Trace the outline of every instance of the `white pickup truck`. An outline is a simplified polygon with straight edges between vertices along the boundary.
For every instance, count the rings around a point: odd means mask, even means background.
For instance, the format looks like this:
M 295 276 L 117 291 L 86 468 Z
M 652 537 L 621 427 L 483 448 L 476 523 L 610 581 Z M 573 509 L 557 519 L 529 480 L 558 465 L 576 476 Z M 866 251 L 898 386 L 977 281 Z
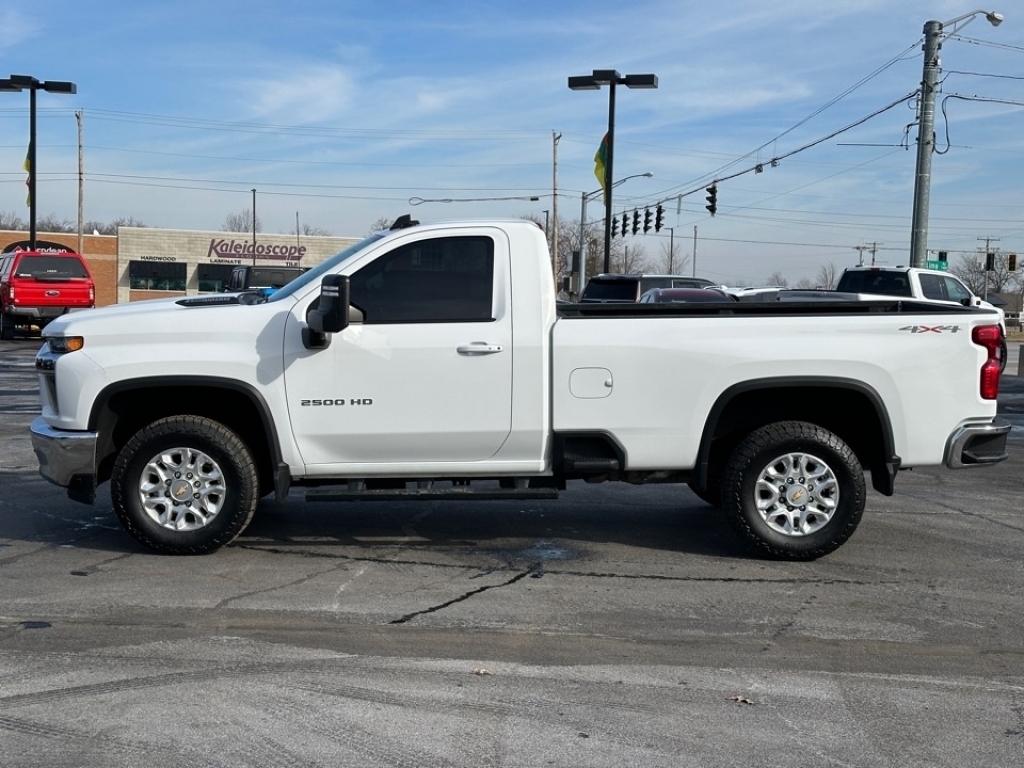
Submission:
M 1007 349 L 1005 338 L 1006 330 L 1004 312 L 972 292 L 970 288 L 954 275 L 945 271 L 901 266 L 873 266 L 848 267 L 840 277 L 835 288 L 836 292 L 891 296 L 917 300 L 960 304 L 964 306 L 984 307 L 993 310 L 997 313 L 1003 337 L 1001 344 L 1001 366 L 1005 367 Z
M 306 486 L 308 500 L 551 498 L 572 480 L 687 483 L 703 498 L 723 508 L 740 537 L 773 558 L 812 559 L 832 551 L 852 535 L 865 509 L 866 473 L 879 492 L 891 495 L 897 470 L 927 465 L 978 466 L 1004 461 L 1009 424 L 996 416 L 999 370 L 997 317 L 985 309 L 894 301 L 739 304 L 557 305 L 544 233 L 529 221 L 492 221 L 418 226 L 403 216 L 390 231 L 375 234 L 302 275 L 268 298 L 260 293 L 222 294 L 117 305 L 61 317 L 49 325 L 37 361 L 43 410 L 30 429 L 41 473 L 77 500 L 92 503 L 98 484 L 110 480 L 113 509 L 128 533 L 154 551 L 176 554 L 210 553 L 240 535 L 265 494 Z

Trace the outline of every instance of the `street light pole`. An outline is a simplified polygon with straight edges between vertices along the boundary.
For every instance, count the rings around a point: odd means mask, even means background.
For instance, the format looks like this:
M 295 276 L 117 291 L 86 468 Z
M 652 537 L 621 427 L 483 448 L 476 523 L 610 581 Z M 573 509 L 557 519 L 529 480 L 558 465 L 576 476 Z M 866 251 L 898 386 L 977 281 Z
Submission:
M 984 15 L 993 26 L 997 26 L 1004 20 L 1002 15 L 993 11 L 978 10 L 944 22 L 931 20 L 924 24 L 924 59 L 921 92 L 919 97 L 917 150 L 910 255 L 910 263 L 912 267 L 922 268 L 926 266 L 927 252 L 928 219 L 930 200 L 931 162 L 935 144 L 934 128 L 935 116 L 935 97 L 941 65 L 939 55 L 945 27 L 954 27 L 948 34 L 952 34 L 979 15 Z
M 257 231 L 256 206 L 256 188 L 252 188 L 252 233 L 253 239 L 252 266 L 256 267 L 256 250 L 257 240 L 256 235 Z
M 657 76 L 653 74 L 634 74 L 623 76 L 616 70 L 593 70 L 592 75 L 584 76 L 569 76 L 568 87 L 573 90 L 599 90 L 602 85 L 609 85 L 609 104 L 608 123 L 605 146 L 603 190 L 605 194 L 604 251 L 604 272 L 608 272 L 610 268 L 612 201 L 612 187 L 614 151 L 615 105 L 616 85 L 622 84 L 629 88 L 655 89 L 659 86 Z
M 28 89 L 30 93 L 30 134 L 27 158 L 28 170 L 28 196 L 30 225 L 29 250 L 36 250 L 36 196 L 37 165 L 36 156 L 36 93 L 39 89 L 55 93 L 74 94 L 78 91 L 75 83 L 64 81 L 41 81 L 31 76 L 11 74 L 10 78 L 0 80 L 0 91 L 17 92 Z
M 603 189 L 599 189 L 589 193 L 582 193 L 581 198 L 581 208 L 579 241 L 580 245 L 580 263 L 578 283 L 578 288 L 581 293 L 586 283 L 586 261 L 587 255 L 585 229 L 586 224 L 587 201 L 603 191 Z M 609 188 L 616 187 L 631 179 L 640 177 L 653 178 L 653 172 L 646 172 L 627 176 L 613 183 Z M 608 262 L 606 257 L 604 272 L 608 272 Z M 606 222 L 608 220 L 606 210 Z

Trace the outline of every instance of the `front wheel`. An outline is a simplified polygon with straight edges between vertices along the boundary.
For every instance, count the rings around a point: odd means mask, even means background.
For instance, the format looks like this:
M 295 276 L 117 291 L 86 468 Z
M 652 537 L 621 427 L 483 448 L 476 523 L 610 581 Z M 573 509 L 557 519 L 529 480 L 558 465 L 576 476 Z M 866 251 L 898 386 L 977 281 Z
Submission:
M 866 503 L 866 489 L 863 471 L 856 456 L 846 443 L 830 431 L 810 423 L 787 421 L 767 425 L 754 431 L 737 446 L 727 462 L 723 476 L 723 507 L 732 526 L 745 541 L 772 557 L 791 560 L 812 560 L 834 551 L 852 535 L 861 520 Z
M 231 541 L 242 532 L 253 516 L 259 496 L 257 468 L 248 447 L 236 434 L 218 422 L 196 416 L 173 416 L 155 421 L 132 437 L 118 455 L 111 475 L 111 494 L 114 510 L 123 526 L 138 542 L 159 553 L 180 555 L 210 553 Z

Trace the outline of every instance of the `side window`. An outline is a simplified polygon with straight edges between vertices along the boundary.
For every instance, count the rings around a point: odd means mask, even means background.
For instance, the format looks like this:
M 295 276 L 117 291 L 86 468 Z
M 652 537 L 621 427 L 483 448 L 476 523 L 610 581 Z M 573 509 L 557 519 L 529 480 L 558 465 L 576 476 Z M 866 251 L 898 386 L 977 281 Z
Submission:
M 933 300 L 947 300 L 945 293 L 943 283 L 943 278 L 935 275 L 925 274 L 920 274 L 919 278 L 923 294 L 925 298 Z
M 964 285 L 954 278 L 944 278 L 948 299 L 954 301 L 962 301 L 966 299 L 970 299 L 972 295 Z
M 493 319 L 492 302 L 494 264 L 494 244 L 492 238 L 480 236 L 438 238 L 411 243 L 379 257 L 351 277 L 351 303 L 363 311 L 366 324 L 448 322 L 483 322 Z

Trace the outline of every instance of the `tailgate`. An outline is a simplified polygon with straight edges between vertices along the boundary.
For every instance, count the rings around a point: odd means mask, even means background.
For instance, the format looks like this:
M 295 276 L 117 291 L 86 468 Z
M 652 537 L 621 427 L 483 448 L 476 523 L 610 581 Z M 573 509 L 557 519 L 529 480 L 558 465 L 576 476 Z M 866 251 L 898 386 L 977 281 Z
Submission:
M 18 278 L 14 285 L 15 305 L 20 306 L 85 308 L 92 307 L 94 302 L 93 285 L 89 278 L 66 278 L 56 281 L 33 278 Z

